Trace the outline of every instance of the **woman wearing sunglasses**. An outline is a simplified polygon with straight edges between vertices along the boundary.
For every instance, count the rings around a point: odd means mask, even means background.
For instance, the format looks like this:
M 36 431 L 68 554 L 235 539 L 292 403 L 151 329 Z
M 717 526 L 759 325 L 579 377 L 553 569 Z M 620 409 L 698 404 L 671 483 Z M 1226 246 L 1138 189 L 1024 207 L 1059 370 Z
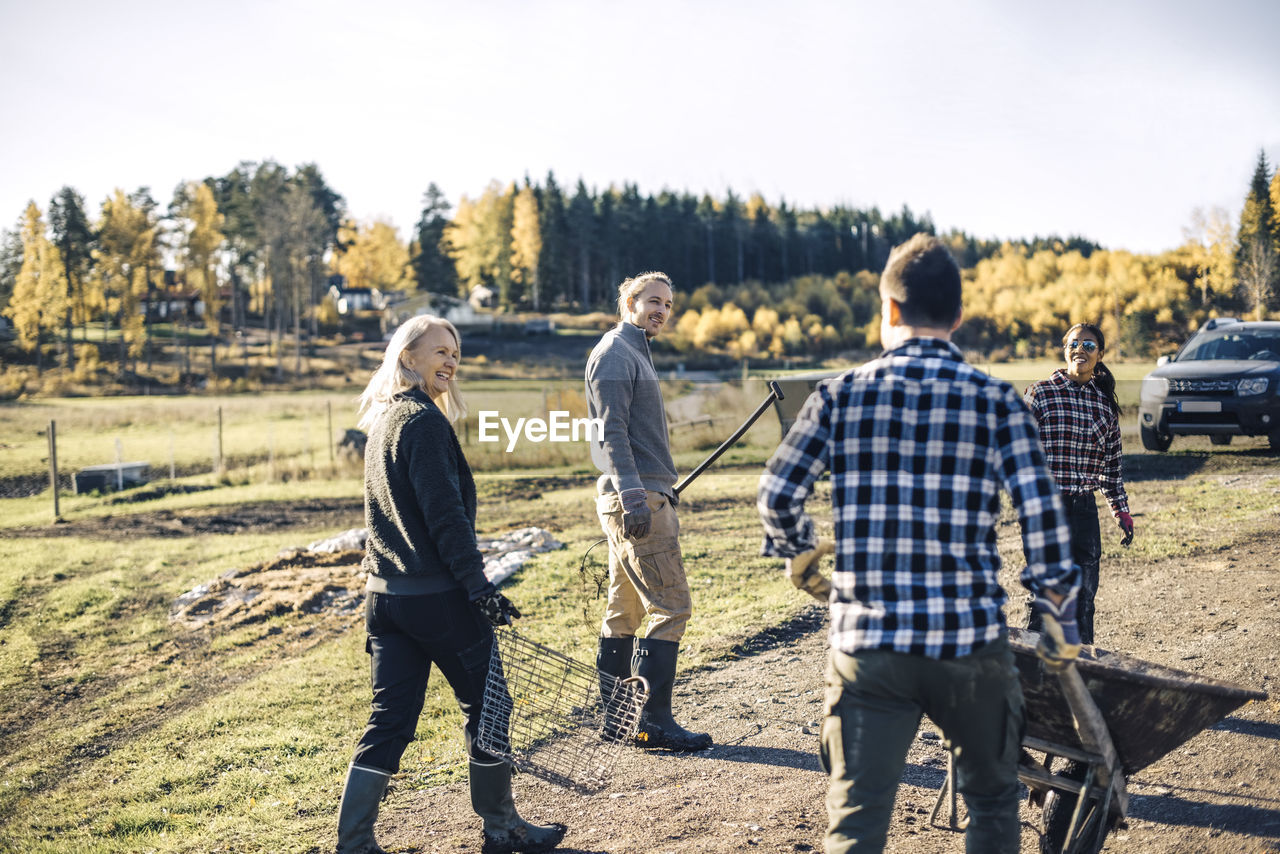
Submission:
M 1073 558 L 1082 572 L 1077 613 L 1081 642 L 1093 644 L 1094 600 L 1099 584 L 1101 537 L 1094 491 L 1101 490 L 1124 536 L 1123 545 L 1131 543 L 1134 527 L 1122 478 L 1121 435 L 1115 377 L 1101 360 L 1106 342 L 1099 326 L 1080 322 L 1069 329 L 1063 338 L 1066 367 L 1055 370 L 1049 379 L 1034 383 L 1025 391 L 1025 400 L 1037 419 L 1050 470 L 1058 483 L 1070 522 Z M 1033 608 L 1029 629 L 1039 632 L 1042 627 Z

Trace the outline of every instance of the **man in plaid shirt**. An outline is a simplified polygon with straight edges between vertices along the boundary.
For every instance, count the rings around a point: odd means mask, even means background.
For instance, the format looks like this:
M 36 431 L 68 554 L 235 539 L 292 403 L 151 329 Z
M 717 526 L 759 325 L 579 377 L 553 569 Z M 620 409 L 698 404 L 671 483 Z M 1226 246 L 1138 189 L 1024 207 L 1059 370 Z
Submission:
M 1015 389 L 968 366 L 949 339 L 961 319 L 961 278 L 956 263 L 939 239 L 919 234 L 892 252 L 881 279 L 883 356 L 818 386 L 761 476 L 757 503 L 765 531 L 764 555 L 788 557 L 788 569 L 831 547 L 817 541 L 804 504 L 821 472 L 831 471 L 836 560 L 830 597 L 831 639 L 821 757 L 829 775 L 827 852 L 882 851 L 905 758 L 923 713 L 929 715 L 955 749 L 957 782 L 970 814 L 965 847 L 971 852 L 1016 852 L 1019 848 L 1017 765 L 1024 722 L 1022 694 L 1007 639 L 995 528 L 1000 515 L 1000 488 L 1009 492 L 1019 516 L 1027 565 L 1021 576 L 1049 625 L 1039 652 L 1054 669 L 1068 665 L 1078 650 L 1073 617 L 1078 573 L 1071 560 L 1068 528 L 1057 488 L 1046 466 L 1034 421 Z

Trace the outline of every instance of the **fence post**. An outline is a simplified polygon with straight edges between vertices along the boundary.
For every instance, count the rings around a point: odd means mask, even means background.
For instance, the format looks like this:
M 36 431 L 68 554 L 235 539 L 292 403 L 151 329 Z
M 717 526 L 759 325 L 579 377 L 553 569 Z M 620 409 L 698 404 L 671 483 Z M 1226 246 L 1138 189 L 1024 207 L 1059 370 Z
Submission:
M 221 476 L 224 467 L 223 434 L 223 411 L 220 405 L 217 410 L 218 418 L 217 443 L 217 453 L 215 470 L 215 474 Z
M 50 481 L 53 495 L 54 523 L 61 522 L 60 516 L 56 446 L 56 421 L 50 420 L 47 433 L 49 447 Z
M 335 452 L 334 448 L 335 442 L 332 417 L 332 401 L 327 399 L 327 434 L 328 438 L 327 442 L 328 448 L 330 467 L 330 472 L 331 478 L 336 473 L 335 458 Z

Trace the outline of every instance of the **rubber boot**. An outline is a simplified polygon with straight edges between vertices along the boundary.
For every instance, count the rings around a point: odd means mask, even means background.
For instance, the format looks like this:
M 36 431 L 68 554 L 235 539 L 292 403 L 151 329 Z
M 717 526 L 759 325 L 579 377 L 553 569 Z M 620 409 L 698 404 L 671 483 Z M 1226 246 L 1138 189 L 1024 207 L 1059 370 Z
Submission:
M 644 639 L 637 640 L 633 668 L 634 673 L 648 680 L 650 694 L 642 713 L 636 740 L 638 745 L 645 748 L 657 748 L 678 751 L 697 751 L 710 748 L 714 742 L 708 734 L 692 732 L 683 728 L 674 719 L 671 707 L 678 652 L 678 642 Z
M 603 723 L 600 735 L 602 739 L 608 742 L 618 742 L 626 731 L 626 723 L 617 717 L 617 703 L 613 697 L 617 683 L 606 675 L 620 680 L 630 678 L 635 638 L 631 636 L 617 638 L 600 638 L 596 663 L 597 669 L 601 675 L 599 685 L 603 714 Z
M 524 822 L 515 809 L 511 786 L 511 771 L 506 762 L 483 763 L 471 760 L 469 768 L 470 791 L 473 809 L 483 819 L 483 839 L 482 854 L 535 854 L 555 849 L 568 831 L 566 825 L 558 823 L 545 826 Z
M 337 854 L 387 854 L 375 841 L 373 830 L 380 804 L 391 775 L 384 771 L 354 764 L 350 765 L 339 809 Z

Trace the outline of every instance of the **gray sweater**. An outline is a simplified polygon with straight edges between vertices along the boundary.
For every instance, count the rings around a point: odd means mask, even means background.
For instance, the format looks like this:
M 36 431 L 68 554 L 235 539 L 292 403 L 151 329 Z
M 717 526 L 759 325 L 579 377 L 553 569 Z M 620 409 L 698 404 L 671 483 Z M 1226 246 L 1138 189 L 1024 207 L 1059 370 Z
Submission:
M 477 505 L 474 481 L 455 433 L 445 416 L 422 391 L 415 389 L 397 394 L 370 433 L 365 456 L 365 506 L 368 535 L 362 567 L 370 574 L 369 589 L 393 594 L 418 595 L 461 589 L 473 597 L 488 584 L 474 532 Z
M 670 454 L 667 422 L 658 377 L 653 365 L 647 339 L 642 329 L 623 320 L 604 335 L 592 351 L 586 366 L 586 394 L 589 417 L 603 419 L 603 440 L 592 437 L 591 450 L 593 462 L 604 474 L 599 481 L 601 492 L 617 492 L 640 487 L 672 496 L 677 474 Z

